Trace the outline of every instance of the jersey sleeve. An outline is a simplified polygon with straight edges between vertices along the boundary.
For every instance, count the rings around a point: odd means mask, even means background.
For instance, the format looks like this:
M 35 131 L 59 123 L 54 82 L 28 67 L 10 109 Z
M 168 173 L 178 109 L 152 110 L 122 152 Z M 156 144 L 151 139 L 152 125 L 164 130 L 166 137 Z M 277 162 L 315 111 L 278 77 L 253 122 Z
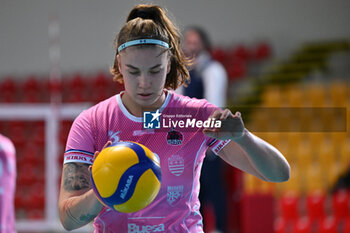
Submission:
M 93 158 L 95 150 L 94 139 L 92 125 L 92 120 L 87 110 L 81 113 L 74 121 L 70 130 L 69 135 L 67 140 L 66 149 L 64 155 L 64 164 L 73 162 L 77 162 L 91 164 L 93 163 Z
M 212 138 L 209 142 L 209 145 L 208 145 L 211 150 L 212 150 L 214 154 L 218 155 L 218 153 L 231 141 L 229 140 L 220 140 Z
M 214 154 L 218 155 L 218 153 L 232 140 L 221 140 L 213 138 L 207 137 L 208 139 L 208 147 L 212 150 Z M 210 115 L 217 110 L 221 110 L 222 112 L 222 109 L 204 100 L 205 101 L 204 106 L 205 115 L 208 116 L 205 118 L 209 118 Z

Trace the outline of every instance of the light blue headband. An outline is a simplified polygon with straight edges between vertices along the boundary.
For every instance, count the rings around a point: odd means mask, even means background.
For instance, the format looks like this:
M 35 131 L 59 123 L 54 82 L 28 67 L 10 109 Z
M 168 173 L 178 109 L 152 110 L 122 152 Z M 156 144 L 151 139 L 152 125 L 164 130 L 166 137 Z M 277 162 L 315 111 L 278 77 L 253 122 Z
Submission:
M 135 45 L 144 44 L 151 44 L 160 45 L 164 47 L 169 48 L 169 44 L 163 41 L 155 39 L 140 39 L 136 40 L 130 41 L 124 43 L 118 47 L 118 53 L 124 49 L 131 46 Z

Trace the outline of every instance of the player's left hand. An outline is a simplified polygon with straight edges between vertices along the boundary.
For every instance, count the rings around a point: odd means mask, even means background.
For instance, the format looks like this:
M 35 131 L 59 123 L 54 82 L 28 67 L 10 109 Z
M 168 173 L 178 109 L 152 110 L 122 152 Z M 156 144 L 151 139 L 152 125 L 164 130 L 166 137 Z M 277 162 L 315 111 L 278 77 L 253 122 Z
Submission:
M 113 143 L 111 141 L 107 141 L 106 143 L 101 150 L 101 151 L 111 145 Z M 93 159 L 94 162 L 95 160 L 99 154 L 101 152 L 99 151 L 95 151 Z M 88 168 L 89 172 L 91 172 L 92 166 L 91 164 Z
M 242 136 L 244 132 L 244 125 L 243 121 L 241 117 L 241 113 L 237 111 L 234 115 L 229 109 L 226 109 L 223 111 L 218 110 L 213 113 L 209 118 L 213 118 L 216 120 L 221 120 L 221 128 L 205 128 L 203 131 L 204 134 L 210 137 L 215 138 L 221 140 L 225 140 L 229 139 L 234 140 Z

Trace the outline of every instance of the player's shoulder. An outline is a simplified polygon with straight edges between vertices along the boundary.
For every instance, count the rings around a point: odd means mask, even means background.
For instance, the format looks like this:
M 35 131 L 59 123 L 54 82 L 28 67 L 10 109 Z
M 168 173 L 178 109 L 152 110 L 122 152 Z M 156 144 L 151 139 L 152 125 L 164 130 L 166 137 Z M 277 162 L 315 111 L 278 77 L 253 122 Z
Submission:
M 205 99 L 201 99 L 193 98 L 186 96 L 173 92 L 171 92 L 172 96 L 171 103 L 172 107 L 181 107 L 198 108 L 207 107 L 212 105 Z

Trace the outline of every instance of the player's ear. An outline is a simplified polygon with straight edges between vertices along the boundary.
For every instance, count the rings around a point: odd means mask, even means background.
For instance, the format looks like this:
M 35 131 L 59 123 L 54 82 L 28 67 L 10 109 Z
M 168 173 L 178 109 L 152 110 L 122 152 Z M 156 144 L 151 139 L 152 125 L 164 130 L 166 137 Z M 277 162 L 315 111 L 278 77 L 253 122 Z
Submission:
M 118 69 L 120 74 L 123 75 L 121 67 L 121 61 L 120 54 L 117 54 L 116 59 L 117 59 Z

